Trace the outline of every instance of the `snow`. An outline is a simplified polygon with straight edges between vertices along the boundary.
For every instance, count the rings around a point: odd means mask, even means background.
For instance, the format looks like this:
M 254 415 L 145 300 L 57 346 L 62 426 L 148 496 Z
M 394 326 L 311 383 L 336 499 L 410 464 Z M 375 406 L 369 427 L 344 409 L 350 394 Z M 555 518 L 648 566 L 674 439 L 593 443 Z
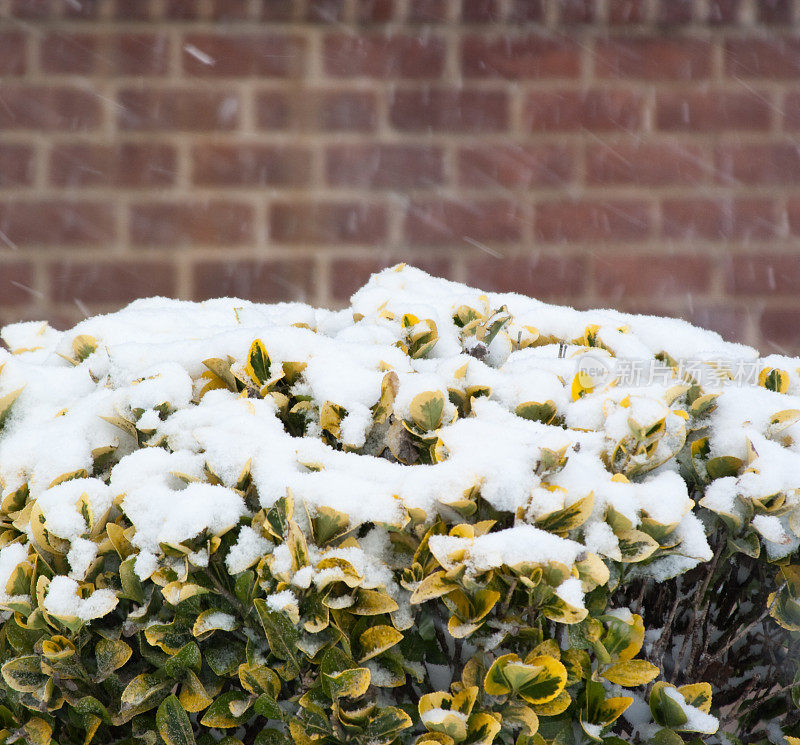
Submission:
M 6 586 L 13 572 L 20 563 L 26 561 L 28 554 L 28 545 L 20 543 L 11 543 L 0 548 L 0 602 L 7 603 L 15 596 L 9 596 L 6 591 Z
M 237 541 L 231 548 L 226 557 L 226 565 L 230 574 L 236 574 L 244 571 L 254 564 L 266 553 L 272 544 L 249 526 L 244 524 L 240 529 Z
M 715 734 L 719 726 L 719 720 L 715 717 L 687 704 L 683 696 L 677 688 L 669 687 L 665 687 L 662 691 L 679 705 L 687 717 L 687 721 L 682 727 L 682 729 L 692 732 L 707 734 Z
M 775 356 L 759 361 L 756 351 L 680 321 L 601 310 L 578 311 L 514 294 L 489 293 L 433 277 L 408 266 L 381 271 L 352 297 L 350 308 L 333 312 L 298 303 L 266 305 L 229 298 L 193 303 L 157 298 L 138 300 L 118 312 L 87 319 L 68 332 L 58 332 L 41 323 L 14 324 L 1 331 L 10 351 L 0 350 L 0 397 L 21 389 L 0 434 L 0 481 L 3 498 L 26 484 L 49 533 L 64 542 L 70 576 L 54 576 L 47 602 L 60 613 L 90 618 L 111 604 L 107 589 L 81 600 L 74 584 L 91 580 L 100 534 L 110 514 L 134 526 L 135 571 L 143 580 L 168 563 L 161 544 L 191 542 L 191 564 L 206 567 L 209 557 L 202 539 L 232 531 L 233 544 L 225 559 L 230 574 L 243 572 L 268 554 L 271 571 L 300 590 L 326 582 L 335 570 L 316 568 L 323 557 L 342 557 L 374 587 L 383 587 L 398 601 L 408 597 L 392 580 L 389 531 L 407 525 L 412 512 L 430 524 L 440 512 L 452 519 L 450 504 L 477 490 L 490 507 L 515 515 L 513 526 L 477 537 L 434 536 L 430 548 L 445 568 L 462 561 L 473 576 L 502 564 L 561 562 L 571 567 L 587 550 L 619 561 L 619 541 L 605 518 L 611 507 L 636 527 L 646 518 L 675 527 L 678 544 L 667 555 L 632 570 L 661 581 L 712 557 L 704 529 L 674 458 L 687 435 L 687 405 L 674 403 L 667 391 L 682 381 L 654 357 L 663 352 L 678 360 L 696 360 L 704 372 L 741 363 L 780 367 L 790 373 L 790 395 L 725 380 L 704 387 L 719 396 L 706 421 L 711 456 L 738 456 L 745 464 L 738 474 L 715 480 L 701 502 L 708 509 L 744 516 L 743 501 L 783 493 L 790 509 L 800 509 L 800 425 L 783 412 L 800 408 L 797 361 Z M 253 397 L 218 388 L 199 397 L 206 360 L 232 358 L 240 368 L 254 339 L 261 339 L 270 359 L 270 376 L 277 380 L 286 361 L 306 365 L 289 393 L 307 397 L 314 411 L 329 402 L 345 409 L 337 448 L 325 443 L 313 415 L 305 437 L 290 436 L 280 418 L 280 397 Z M 404 465 L 368 448 L 377 439 L 372 414 L 388 370 L 398 375 L 393 420 L 411 420 L 411 402 L 419 393 L 441 392 L 445 402 L 441 425 L 429 435 L 436 444 L 435 463 Z M 289 493 L 295 501 L 294 519 L 304 531 L 322 506 L 347 513 L 351 532 L 363 525 L 358 549 L 309 548 L 309 566 L 293 569 L 289 551 L 249 525 L 253 507 L 268 509 Z M 453 313 L 464 304 L 486 317 L 505 305 L 512 318 L 480 356 L 475 338 L 453 323 Z M 648 465 L 646 455 L 631 456 L 630 464 L 644 469 L 621 479 L 608 464 L 615 447 L 663 420 L 664 432 Z M 533 526 L 536 520 L 591 496 L 594 507 L 585 523 L 562 538 Z M 405 313 L 435 324 L 439 339 L 425 358 L 412 359 L 399 348 L 409 336 L 401 321 Z M 785 516 L 758 515 L 753 521 L 772 557 L 798 546 Z M 586 355 L 615 373 L 573 401 L 572 382 Z M 548 425 L 516 415 L 519 404 L 553 403 L 557 420 Z M 629 381 L 612 362 L 645 361 L 659 374 L 649 380 Z M 29 549 L 18 543 L 0 548 L 0 579 L 25 558 Z M 96 340 L 96 350 L 76 366 L 70 363 L 73 340 L 81 333 Z M 569 605 L 583 606 L 581 584 L 572 577 L 555 590 Z M 467 416 L 460 416 L 449 394 L 477 389 L 487 394 L 473 399 Z M 260 504 L 247 504 L 235 485 L 248 469 Z M 93 450 L 112 449 L 110 465 L 96 468 Z M 516 342 L 538 336 L 548 343 L 518 348 Z M 583 346 L 589 325 L 601 347 Z M 79 508 L 82 499 L 91 506 L 91 526 Z
M 429 546 L 431 551 L 444 568 L 450 569 L 463 561 L 471 573 L 478 574 L 500 565 L 515 566 L 528 562 L 533 563 L 546 563 L 552 561 L 557 561 L 571 566 L 585 549 L 580 543 L 557 536 L 529 525 L 523 524 L 515 527 L 486 534 L 473 539 L 448 536 L 432 536 L 429 540 Z M 454 554 L 460 556 L 463 551 L 464 558 L 457 562 L 449 558 Z
M 229 631 L 233 630 L 236 624 L 235 616 L 219 611 L 202 614 L 202 618 L 197 625 L 194 631 L 198 636 L 210 630 L 222 630 Z
M 118 602 L 114 592 L 108 589 L 97 589 L 85 599 L 78 596 L 78 584 L 73 578 L 57 575 L 50 582 L 44 602 L 45 611 L 57 616 L 74 617 L 87 621 L 104 616 L 114 608 Z

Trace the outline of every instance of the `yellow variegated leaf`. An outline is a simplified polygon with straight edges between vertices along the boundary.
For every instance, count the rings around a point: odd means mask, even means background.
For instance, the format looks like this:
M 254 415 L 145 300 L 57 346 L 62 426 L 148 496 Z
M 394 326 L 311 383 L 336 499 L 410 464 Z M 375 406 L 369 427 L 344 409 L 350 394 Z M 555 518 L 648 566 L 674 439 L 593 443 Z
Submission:
M 419 394 L 414 397 L 409 405 L 409 409 L 413 422 L 418 428 L 424 432 L 434 431 L 441 425 L 444 408 L 445 400 L 444 394 L 440 391 L 428 391 Z
M 572 699 L 570 695 L 566 690 L 562 690 L 560 694 L 553 700 L 540 704 L 534 705 L 534 710 L 538 716 L 543 717 L 557 716 L 563 713 L 570 706 Z
M 385 625 L 377 625 L 368 629 L 362 633 L 359 639 L 361 646 L 362 656 L 359 662 L 363 662 L 380 654 L 399 643 L 403 638 L 404 635 L 391 626 Z
M 331 698 L 336 699 L 340 697 L 357 698 L 365 694 L 370 684 L 371 677 L 369 669 L 364 667 L 345 670 L 331 674 L 323 673 L 324 678 L 330 691 Z
M 712 702 L 712 688 L 710 684 L 706 682 L 699 682 L 678 687 L 678 689 L 685 699 L 686 703 L 708 714 L 710 710 Z
M 611 682 L 624 687 L 633 687 L 646 684 L 656 678 L 660 673 L 659 668 L 646 660 L 636 659 L 623 661 L 611 666 L 602 672 L 602 676 Z
M 200 680 L 192 670 L 187 670 L 184 675 L 184 680 L 179 693 L 178 698 L 181 704 L 186 711 L 192 713 L 196 713 L 205 709 L 213 703 L 213 699 L 208 693 Z
M 260 387 L 269 380 L 270 366 L 270 360 L 263 343 L 260 339 L 256 339 L 252 343 L 247 355 L 247 360 L 245 366 L 245 370 L 250 378 Z
M 760 386 L 772 391 L 780 393 L 785 393 L 788 391 L 790 380 L 788 373 L 786 371 L 775 368 L 763 368 L 759 374 L 758 382 Z

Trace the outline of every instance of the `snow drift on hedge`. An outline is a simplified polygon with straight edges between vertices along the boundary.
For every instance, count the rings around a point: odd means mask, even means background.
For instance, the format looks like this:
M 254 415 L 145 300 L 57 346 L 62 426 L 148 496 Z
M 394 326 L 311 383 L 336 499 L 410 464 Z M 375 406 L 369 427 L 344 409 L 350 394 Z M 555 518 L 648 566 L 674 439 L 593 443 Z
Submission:
M 236 529 L 238 537 L 226 560 L 232 574 L 258 562 L 271 544 L 241 519 L 253 512 L 236 483 L 248 471 L 262 508 L 289 494 L 308 511 L 294 517 L 303 525 L 324 506 L 348 514 L 351 524 L 380 526 L 348 552 L 348 561 L 397 600 L 409 598 L 382 561 L 389 550 L 388 529 L 450 509 L 476 490 L 495 509 L 517 514 L 517 525 L 477 537 L 438 536 L 429 547 L 444 568 L 463 562 L 469 575 L 495 566 L 558 561 L 570 567 L 589 552 L 610 560 L 630 560 L 633 570 L 663 580 L 710 558 L 709 546 L 685 477 L 686 469 L 719 469 L 705 497 L 706 507 L 741 522 L 747 518 L 740 501 L 785 494 L 784 509 L 751 520 L 771 556 L 786 554 L 798 547 L 800 377 L 797 360 L 778 357 L 759 359 L 755 351 L 679 320 L 553 306 L 516 294 L 486 293 L 401 266 L 374 275 L 344 310 L 332 311 L 295 303 L 265 306 L 231 298 L 194 303 L 158 298 L 139 300 L 117 313 L 91 318 L 62 333 L 38 322 L 6 326 L 1 335 L 10 351 L 0 350 L 0 394 L 6 418 L 0 437 L 0 479 L 4 501 L 27 489 L 27 506 L 14 520 L 27 539 L 5 533 L 0 554 L 0 601 L 9 602 L 6 584 L 32 544 L 43 541 L 67 558 L 68 571 L 51 581 L 44 607 L 53 614 L 89 619 L 106 614 L 116 603 L 111 590 L 77 591 L 104 546 L 106 521 L 120 510 L 131 524 L 136 574 L 144 580 L 170 561 L 164 547 Z M 212 364 L 224 360 L 238 380 L 247 377 L 246 360 L 257 338 L 268 354 L 269 374 L 294 382 L 271 396 L 270 381 L 251 380 L 264 397 L 233 388 Z M 320 554 L 294 576 L 284 545 L 271 557 L 272 571 L 301 587 L 324 583 L 332 570 L 316 568 Z M 546 518 L 574 505 L 586 518 L 563 530 L 548 531 Z M 569 607 L 582 608 L 581 584 L 566 579 L 558 594 Z M 637 380 L 631 378 L 629 360 L 649 363 Z M 586 354 L 592 362 L 611 371 L 603 377 L 585 369 Z M 200 567 L 209 557 L 199 548 L 188 558 Z M 287 431 L 287 417 L 300 421 L 301 435 Z M 742 381 L 740 372 L 756 366 L 756 377 Z M 289 395 L 304 405 L 284 410 Z M 382 399 L 391 409 L 379 416 Z

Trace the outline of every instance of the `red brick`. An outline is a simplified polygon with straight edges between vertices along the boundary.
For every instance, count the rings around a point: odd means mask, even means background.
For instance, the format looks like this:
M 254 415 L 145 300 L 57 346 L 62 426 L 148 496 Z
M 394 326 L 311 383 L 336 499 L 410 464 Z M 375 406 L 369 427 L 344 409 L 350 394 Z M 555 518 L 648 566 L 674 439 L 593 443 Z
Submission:
M 643 115 L 643 99 L 640 93 L 623 89 L 607 90 L 591 89 L 580 91 L 567 90 L 555 91 L 538 91 L 530 94 L 525 104 L 524 123 L 526 127 L 535 131 L 549 131 L 553 132 L 586 130 L 593 131 L 623 130 L 627 132 L 641 128 Z
M 774 238 L 777 228 L 775 217 L 775 205 L 768 199 L 755 199 L 743 200 L 686 198 L 665 200 L 662 205 L 663 219 L 662 234 L 667 237 L 685 240 L 694 238 L 752 240 Z
M 778 347 L 778 351 L 783 351 L 787 345 L 796 348 L 800 345 L 800 311 L 794 307 L 766 309 L 762 312 L 759 325 L 762 336 L 767 346 L 774 345 Z
M 106 4 L 106 0 L 80 0 L 77 2 L 63 2 L 62 4 L 64 17 L 71 20 L 96 20 L 100 15 L 101 7 Z
M 462 0 L 461 19 L 467 23 L 495 23 L 501 20 L 501 13 L 499 0 Z
M 234 297 L 259 302 L 304 301 L 310 300 L 314 287 L 314 265 L 311 259 L 267 259 L 247 261 L 207 261 L 195 263 L 192 270 L 193 284 L 192 296 L 194 300 L 202 300 L 219 297 Z
M 410 258 L 404 255 L 387 255 L 381 250 L 379 258 L 338 259 L 331 261 L 330 274 L 330 295 L 337 302 L 347 301 L 360 287 L 364 285 L 372 274 L 405 261 L 409 261 L 414 266 L 435 276 L 447 278 L 451 277 L 451 263 L 447 258 L 439 256 L 422 256 Z
M 543 0 L 511 0 L 510 6 L 508 12 L 508 21 L 511 23 L 542 22 L 544 18 Z
M 77 300 L 82 302 L 112 304 L 117 307 L 140 297 L 157 296 L 170 296 L 175 294 L 175 267 L 166 261 L 133 261 L 117 260 L 112 262 L 79 263 L 72 261 L 60 261 L 51 265 L 49 271 L 51 299 L 56 302 L 72 303 Z
M 345 0 L 310 0 L 307 7 L 305 18 L 307 22 L 326 24 L 340 23 L 344 21 L 345 9 Z
M 32 266 L 29 262 L 21 261 L 7 261 L 0 260 L 0 306 L 5 307 L 29 304 L 33 299 L 35 291 L 32 287 L 34 283 L 34 271 Z
M 164 12 L 165 17 L 170 20 L 185 21 L 197 20 L 203 17 L 200 10 L 199 3 L 195 0 L 164 0 L 165 3 Z
M 404 233 L 408 242 L 413 245 L 437 245 L 452 244 L 460 246 L 472 245 L 476 243 L 506 243 L 519 241 L 521 237 L 521 220 L 518 204 L 505 200 L 459 201 L 427 200 L 423 201 L 412 201 L 408 206 L 404 223 Z
M 770 113 L 771 105 L 768 93 L 757 92 L 703 91 L 693 92 L 658 92 L 656 102 L 656 123 L 658 128 L 668 131 L 703 132 L 715 132 L 745 130 L 767 130 L 770 125 Z
M 441 37 L 433 36 L 342 34 L 330 34 L 324 40 L 323 55 L 326 74 L 336 77 L 348 77 L 361 76 L 385 78 L 431 78 L 441 76 L 444 67 L 445 45 Z
M 758 22 L 769 24 L 792 25 L 793 0 L 759 0 L 756 6 L 758 11 Z
M 361 202 L 321 202 L 295 201 L 273 203 L 270 208 L 270 239 L 275 242 L 294 244 L 307 244 L 317 247 L 327 244 L 359 244 L 370 245 L 386 239 L 387 215 L 383 206 Z
M 295 19 L 295 11 L 299 8 L 299 4 L 293 0 L 260 0 L 261 12 L 260 16 L 262 20 L 270 22 L 288 22 Z M 227 2 L 227 0 L 221 0 L 221 2 Z
M 588 24 L 594 22 L 596 10 L 595 5 L 595 0 L 562 0 L 559 4 L 559 21 L 563 24 Z
M 12 0 L 11 5 L 11 13 L 14 17 L 29 20 L 41 20 L 50 17 L 53 11 L 53 0 Z
M 695 255 L 642 255 L 620 254 L 618 255 L 595 255 L 593 271 L 597 291 L 603 299 L 615 301 L 632 295 L 651 297 L 672 297 L 689 292 L 698 292 L 708 289 L 712 271 L 712 263 L 709 259 Z
M 670 238 L 683 239 L 703 238 L 712 240 L 730 236 L 731 214 L 729 203 L 723 200 L 693 199 L 673 199 L 665 200 L 662 204 L 662 235 Z
M 513 189 L 526 189 L 536 187 L 551 187 L 562 186 L 573 179 L 574 171 L 574 157 L 571 147 L 558 145 L 524 146 L 514 144 L 504 145 L 481 144 L 470 147 L 461 148 L 458 153 L 458 166 L 459 182 L 462 186 L 484 188 L 499 187 Z
M 393 20 L 396 9 L 395 0 L 357 0 L 355 11 L 357 22 L 366 24 L 375 23 L 386 23 Z
M 709 42 L 699 39 L 657 36 L 651 37 L 598 39 L 595 48 L 595 68 L 601 77 L 642 79 L 649 80 L 689 80 L 709 77 L 711 70 L 711 46 Z
M 692 303 L 685 304 L 690 307 L 682 307 L 681 317 L 693 324 L 719 333 L 725 340 L 740 343 L 746 343 L 746 332 L 749 309 L 738 307 L 734 308 L 728 303 L 721 305 L 709 305 L 697 304 L 692 297 Z
M 61 133 L 95 130 L 100 125 L 102 118 L 101 100 L 88 91 L 71 87 L 51 87 L 34 85 L 30 86 L 10 85 L 3 83 L 2 90 L 0 112 L 0 130 L 30 130 L 57 131 Z
M 116 0 L 113 12 L 113 16 L 115 20 L 124 21 L 146 21 L 150 19 L 150 8 L 149 3 L 133 3 L 128 0 Z
M 326 177 L 329 184 L 335 186 L 400 189 L 437 186 L 444 181 L 441 148 L 409 145 L 381 144 L 331 145 L 326 152 Z
M 787 203 L 786 209 L 790 233 L 794 236 L 800 236 L 800 198 L 790 198 Z
M 725 45 L 725 71 L 731 78 L 746 78 L 759 77 L 792 80 L 796 79 L 800 70 L 800 39 L 771 35 L 768 39 L 754 38 L 728 39 Z
M 228 245 L 242 245 L 252 243 L 254 236 L 254 211 L 250 205 L 224 200 L 209 200 L 190 202 L 148 202 L 133 204 L 130 209 L 130 233 L 132 245 L 141 246 L 158 246 L 171 249 L 188 246 L 205 245 L 221 248 Z
M 592 241 L 624 242 L 643 240 L 649 235 L 651 219 L 647 205 L 640 201 L 626 200 L 605 200 L 601 201 L 559 201 L 542 203 L 536 206 L 535 217 L 535 234 L 538 240 L 557 243 Z
M 641 23 L 645 17 L 644 4 L 643 0 L 609 0 L 608 9 L 608 22 L 612 25 L 624 25 Z
M 307 149 L 292 146 L 240 145 L 209 145 L 197 145 L 192 148 L 193 180 L 195 184 L 206 186 L 239 187 L 296 187 L 307 186 L 310 181 L 311 155 Z
M 0 188 L 6 188 L 28 186 L 33 183 L 34 161 L 34 153 L 33 148 L 26 145 L 0 144 Z
M 784 118 L 784 128 L 789 131 L 795 132 L 800 130 L 800 92 L 791 92 L 786 95 L 783 106 Z
M 421 91 L 395 91 L 390 102 L 390 122 L 395 129 L 403 131 L 434 131 L 456 133 L 477 133 L 503 131 L 508 125 L 508 95 L 503 91 L 448 89 L 428 89 Z
M 776 204 L 769 198 L 741 198 L 734 201 L 732 223 L 730 233 L 733 238 L 747 242 L 751 240 L 766 240 L 776 238 L 782 230 L 780 223 L 776 216 L 777 212 Z
M 168 73 L 171 47 L 170 40 L 166 34 L 135 33 L 115 34 L 109 38 L 109 51 L 104 60 L 113 75 L 149 76 L 159 76 Z
M 744 254 L 730 257 L 726 265 L 725 280 L 726 291 L 734 295 L 783 295 L 796 296 L 798 287 L 800 287 L 800 254 L 796 253 L 790 254 Z
M 580 48 L 576 43 L 564 37 L 551 37 L 533 34 L 520 37 L 491 37 L 472 35 L 465 37 L 462 43 L 461 57 L 463 75 L 472 78 L 492 78 L 497 77 L 510 79 L 551 77 L 566 78 L 576 78 L 580 73 Z
M 212 0 L 210 12 L 210 20 L 224 22 L 248 20 L 249 16 L 248 11 L 248 0 Z
M 66 246 L 105 246 L 113 240 L 115 233 L 113 209 L 110 204 L 98 202 L 55 200 L 21 200 L 0 202 L 0 245 L 11 247 L 22 247 L 43 245 Z
M 789 143 L 773 143 L 769 144 L 747 144 L 719 146 L 715 155 L 718 181 L 726 184 L 771 185 L 788 185 L 800 183 L 800 150 L 797 145 Z
M 692 10 L 695 0 L 660 0 L 657 15 L 657 21 L 662 24 L 667 25 L 676 25 L 690 23 L 692 20 Z
M 296 35 L 270 34 L 206 34 L 189 34 L 185 36 L 182 57 L 183 70 L 188 74 L 203 77 L 241 77 L 256 76 L 260 78 L 286 78 L 299 75 L 303 70 L 305 62 L 305 40 Z
M 95 72 L 101 57 L 98 52 L 97 36 L 62 32 L 46 34 L 40 39 L 40 63 L 43 70 L 48 73 L 86 75 Z
M 177 88 L 147 90 L 135 89 L 124 89 L 118 93 L 119 110 L 118 119 L 120 128 L 124 130 L 153 131 L 221 131 L 234 129 L 238 124 L 241 105 L 236 91 L 197 90 Z
M 172 145 L 125 143 L 110 145 L 56 143 L 50 153 L 50 182 L 62 187 L 99 186 L 142 187 L 169 186 L 175 182 L 176 154 Z
M 412 22 L 431 23 L 445 22 L 448 18 L 448 0 L 410 0 L 408 12 L 408 20 Z
M 4 31 L 0 33 L 0 75 L 20 75 L 26 72 L 26 36 L 20 32 L 14 31 Z
M 352 91 L 342 90 L 330 91 L 319 89 L 304 89 L 294 94 L 272 91 L 257 94 L 255 107 L 257 124 L 260 129 L 298 132 L 339 131 L 371 132 L 377 128 L 377 105 L 375 93 L 371 91 Z
M 674 184 L 694 184 L 706 181 L 712 169 L 712 165 L 703 148 L 675 142 L 660 144 L 627 141 L 587 146 L 586 175 L 587 183 L 594 185 L 617 184 L 634 184 L 644 186 L 660 186 Z
M 729 25 L 738 23 L 738 17 L 740 4 L 740 0 L 710 0 L 708 11 L 708 23 L 712 25 Z
M 515 292 L 538 298 L 573 297 L 581 293 L 585 286 L 587 275 L 585 257 L 577 257 L 544 255 L 537 252 L 528 256 L 496 258 L 482 256 L 466 259 L 467 283 L 489 291 L 502 292 Z

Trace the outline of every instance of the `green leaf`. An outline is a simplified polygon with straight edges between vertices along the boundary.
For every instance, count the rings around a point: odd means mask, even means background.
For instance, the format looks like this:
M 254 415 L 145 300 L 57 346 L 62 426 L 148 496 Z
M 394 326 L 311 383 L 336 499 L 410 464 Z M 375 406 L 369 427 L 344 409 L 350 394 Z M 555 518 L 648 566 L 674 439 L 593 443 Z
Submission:
M 515 410 L 516 415 L 528 420 L 541 422 L 547 424 L 553 420 L 557 412 L 557 406 L 552 400 L 548 400 L 543 403 L 533 402 L 525 402 L 518 405 Z
M 5 663 L 1 670 L 3 678 L 8 686 L 17 692 L 34 692 L 47 682 L 48 676 L 42 672 L 40 660 L 37 655 L 28 655 L 15 658 Z
M 122 587 L 121 597 L 130 599 L 139 604 L 144 603 L 144 592 L 142 584 L 134 570 L 136 556 L 131 556 L 120 564 L 119 570 L 119 574 Z
M 440 391 L 429 391 L 418 394 L 411 401 L 409 408 L 412 419 L 415 425 L 421 430 L 425 432 L 429 432 L 435 430 L 441 425 L 445 401 L 444 394 Z
M 123 666 L 131 657 L 132 651 L 129 645 L 120 640 L 110 640 L 101 638 L 97 643 L 95 647 L 95 654 L 97 665 L 97 678 L 100 682 L 105 679 L 112 673 Z
M 256 713 L 268 719 L 283 719 L 283 713 L 276 700 L 263 693 L 256 701 L 255 704 L 254 709 Z
M 0 398 L 0 427 L 1 429 L 9 414 L 13 404 L 22 392 L 24 387 L 16 390 Z
M 649 705 L 653 716 L 656 722 L 663 727 L 680 727 L 687 723 L 687 716 L 678 702 L 673 699 L 665 693 L 665 689 L 670 687 L 675 688 L 662 681 L 655 683 L 652 689 L 649 700 Z
M 247 355 L 247 361 L 245 369 L 249 376 L 261 387 L 269 379 L 270 365 L 270 360 L 263 343 L 260 339 L 255 339 L 252 344 Z
M 232 704 L 242 703 L 243 704 L 249 700 L 249 695 L 241 691 L 230 691 L 219 696 L 209 708 L 201 720 L 202 726 L 225 729 L 237 727 L 249 717 L 246 710 L 240 714 L 234 714 L 231 708 Z
M 602 676 L 612 683 L 626 687 L 633 687 L 646 684 L 656 678 L 660 673 L 659 668 L 646 660 L 634 659 L 633 660 L 623 661 L 612 666 L 602 672 Z
M 707 460 L 706 467 L 708 478 L 712 480 L 729 476 L 736 476 L 744 464 L 742 460 L 733 456 L 720 456 Z
M 172 694 L 165 699 L 158 708 L 156 715 L 156 724 L 160 735 L 167 745 L 194 745 L 195 741 L 191 723 L 188 716 L 176 696 Z
M 381 708 L 377 715 L 373 717 L 367 726 L 365 732 L 367 740 L 371 742 L 375 742 L 380 744 L 392 742 L 400 731 L 412 726 L 412 719 L 406 712 L 399 708 L 391 706 Z
M 361 634 L 360 639 L 362 654 L 360 661 L 361 663 L 380 654 L 399 643 L 403 638 L 403 634 L 396 630 L 394 627 L 386 625 L 377 625 L 368 629 Z
M 293 745 L 292 739 L 287 734 L 275 729 L 268 728 L 260 731 L 256 737 L 253 745 Z
M 286 663 L 285 668 L 290 680 L 300 673 L 300 667 L 297 652 L 297 643 L 300 637 L 299 631 L 284 614 L 269 609 L 265 600 L 258 598 L 253 601 L 270 647 L 271 652 Z
M 155 697 L 159 693 L 169 687 L 170 683 L 164 681 L 156 674 L 140 674 L 131 680 L 123 691 L 120 699 L 122 703 L 132 707 L 136 707 Z
M 164 671 L 169 677 L 176 678 L 183 676 L 186 671 L 191 668 L 198 672 L 200 671 L 201 661 L 201 654 L 198 645 L 194 642 L 190 642 L 185 645 L 164 664 Z
M 328 689 L 330 697 L 335 700 L 341 697 L 356 698 L 363 695 L 369 687 L 371 676 L 369 669 L 365 668 L 354 668 L 331 674 L 323 673 L 323 678 Z

